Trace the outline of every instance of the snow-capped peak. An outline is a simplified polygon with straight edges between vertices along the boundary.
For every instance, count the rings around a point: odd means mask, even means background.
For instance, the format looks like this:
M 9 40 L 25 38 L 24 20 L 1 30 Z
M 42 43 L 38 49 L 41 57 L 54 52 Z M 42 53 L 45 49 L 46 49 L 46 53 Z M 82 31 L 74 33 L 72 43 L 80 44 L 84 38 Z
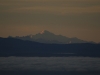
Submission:
M 44 30 L 43 30 L 39 33 L 42 34 L 46 31 Z

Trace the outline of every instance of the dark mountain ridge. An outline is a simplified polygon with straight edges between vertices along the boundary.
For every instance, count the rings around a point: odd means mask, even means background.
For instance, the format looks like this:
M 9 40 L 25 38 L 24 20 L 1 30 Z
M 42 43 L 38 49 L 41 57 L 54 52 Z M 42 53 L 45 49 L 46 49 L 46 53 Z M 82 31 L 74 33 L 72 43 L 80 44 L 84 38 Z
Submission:
M 83 43 L 67 44 L 47 44 L 35 42 L 26 40 L 22 40 L 13 38 L 0 38 L 0 56 L 46 56 L 44 57 L 51 56 L 83 56 L 96 57 L 100 57 L 100 44 L 87 43 Z

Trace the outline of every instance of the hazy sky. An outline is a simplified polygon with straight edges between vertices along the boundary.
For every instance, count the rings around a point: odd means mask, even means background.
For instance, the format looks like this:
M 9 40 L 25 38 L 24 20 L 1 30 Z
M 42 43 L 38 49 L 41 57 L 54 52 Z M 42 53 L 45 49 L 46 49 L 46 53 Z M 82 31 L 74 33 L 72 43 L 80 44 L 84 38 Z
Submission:
M 91 41 L 100 42 L 100 0 L 0 0 L 0 37 L 6 37 L 10 35 L 13 36 L 21 36 L 31 34 L 35 34 L 43 30 L 47 30 L 52 32 L 56 34 L 60 34 L 64 35 L 68 37 L 77 37 L 81 39 Z

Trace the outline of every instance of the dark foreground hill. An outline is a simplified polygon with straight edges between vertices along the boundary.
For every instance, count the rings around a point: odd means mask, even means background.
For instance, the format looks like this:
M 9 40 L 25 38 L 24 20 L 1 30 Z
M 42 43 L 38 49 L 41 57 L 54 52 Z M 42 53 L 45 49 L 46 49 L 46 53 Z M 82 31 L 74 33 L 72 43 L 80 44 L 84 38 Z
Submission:
M 78 43 L 74 44 L 46 44 L 35 42 L 30 41 L 26 41 L 18 39 L 12 38 L 0 38 L 0 56 L 46 56 L 44 57 L 51 56 L 83 56 L 96 57 L 100 57 L 100 44 L 84 43 L 76 44 Z

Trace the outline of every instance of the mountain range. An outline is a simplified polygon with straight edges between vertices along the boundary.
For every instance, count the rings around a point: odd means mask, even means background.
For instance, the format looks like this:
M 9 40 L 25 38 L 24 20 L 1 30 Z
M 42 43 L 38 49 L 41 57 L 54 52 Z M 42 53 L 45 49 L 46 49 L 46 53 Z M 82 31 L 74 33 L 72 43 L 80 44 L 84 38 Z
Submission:
M 82 40 L 75 37 L 74 38 L 70 38 L 65 36 L 60 35 L 56 35 L 53 33 L 46 30 L 41 31 L 40 33 L 33 35 L 21 36 L 23 37 L 17 36 L 13 38 L 15 38 L 25 40 L 33 41 L 43 43 L 45 43 L 54 44 L 52 43 L 57 44 L 64 44 L 77 43 L 87 43 L 87 41 Z
M 44 31 L 43 31 L 39 33 L 34 35 L 30 35 L 19 37 L 20 36 L 12 37 L 4 38 L 0 37 L 0 54 L 1 58 L 3 56 L 41 56 L 39 57 L 44 56 L 44 57 L 51 56 L 81 56 L 96 57 L 100 57 L 100 44 L 88 42 L 83 40 L 81 40 L 77 38 L 69 38 L 65 36 L 60 35 L 56 35 L 46 30 Z
M 41 56 L 45 57 L 52 56 L 81 56 L 96 57 L 100 57 L 100 44 L 86 43 L 82 43 L 66 44 L 52 44 L 40 43 L 32 41 L 24 40 L 13 38 L 0 38 L 0 57 L 5 56 L 26 56 L 24 57 L 31 56 L 29 57 L 33 56 L 37 57 L 38 56 L 42 57 Z

